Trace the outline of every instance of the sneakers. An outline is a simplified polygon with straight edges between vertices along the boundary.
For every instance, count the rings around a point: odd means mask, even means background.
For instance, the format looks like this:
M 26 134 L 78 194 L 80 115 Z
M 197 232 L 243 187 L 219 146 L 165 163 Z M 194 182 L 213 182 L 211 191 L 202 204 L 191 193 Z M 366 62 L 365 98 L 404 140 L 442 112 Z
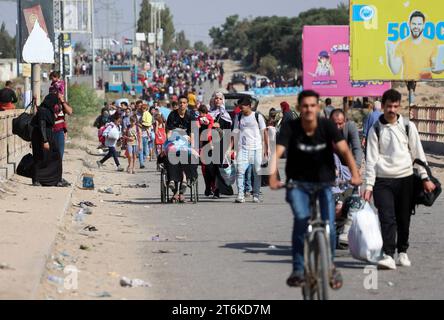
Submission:
M 259 197 L 255 196 L 253 198 L 253 203 L 260 203 L 260 201 Z
M 382 258 L 377 262 L 378 267 L 381 269 L 396 270 L 396 263 L 394 259 L 391 256 L 384 254 Z
M 238 196 L 236 200 L 235 199 L 235 203 L 245 203 L 245 198 L 242 196 Z
M 96 163 L 99 169 L 103 167 L 103 165 L 100 161 L 96 161 Z
M 118 172 L 122 172 L 125 170 L 120 166 L 118 166 L 117 169 Z
M 305 282 L 304 273 L 303 271 L 293 271 L 291 275 L 289 277 L 286 282 L 288 286 L 293 287 L 300 287 Z
M 219 199 L 220 197 L 220 193 L 219 189 L 217 189 L 214 191 L 213 198 L 214 199 Z
M 250 198 L 252 194 L 250 192 L 246 192 L 245 194 L 245 198 Z
M 409 259 L 407 254 L 405 253 L 399 253 L 398 256 L 397 265 L 406 267 L 410 267 L 411 265 L 411 261 Z

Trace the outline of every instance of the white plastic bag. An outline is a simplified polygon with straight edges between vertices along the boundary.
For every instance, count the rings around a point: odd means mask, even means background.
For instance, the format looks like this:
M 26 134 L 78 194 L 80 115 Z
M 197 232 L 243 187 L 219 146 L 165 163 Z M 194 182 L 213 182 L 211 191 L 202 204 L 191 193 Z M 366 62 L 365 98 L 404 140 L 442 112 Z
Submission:
M 235 166 L 229 157 L 225 156 L 223 164 L 220 168 L 219 166 L 219 171 L 222 178 L 227 186 L 229 186 L 233 185 L 236 181 L 236 170 Z
M 375 263 L 380 259 L 383 243 L 378 216 L 367 201 L 362 209 L 353 214 L 352 223 L 348 236 L 350 254 L 356 259 L 366 261 L 371 263 Z

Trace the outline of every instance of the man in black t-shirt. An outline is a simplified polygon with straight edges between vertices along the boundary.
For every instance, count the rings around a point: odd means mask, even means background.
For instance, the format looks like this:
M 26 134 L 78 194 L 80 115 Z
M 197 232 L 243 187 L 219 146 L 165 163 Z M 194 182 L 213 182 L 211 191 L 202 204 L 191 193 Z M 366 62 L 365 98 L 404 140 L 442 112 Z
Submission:
M 342 157 L 352 173 L 351 184 L 360 185 L 361 179 L 352 154 L 342 135 L 331 121 L 319 117 L 320 110 L 319 99 L 319 94 L 313 91 L 302 91 L 298 98 L 298 105 L 301 117 L 284 124 L 277 139 L 276 153 L 272 157 L 271 165 L 270 188 L 275 189 L 282 187 L 282 183 L 277 178 L 277 162 L 287 150 L 286 179 L 294 183 L 297 187 L 288 189 L 286 198 L 292 209 L 294 216 L 294 223 L 292 244 L 293 248 L 293 271 L 287 281 L 288 286 L 299 286 L 303 284 L 304 278 L 304 238 L 311 212 L 309 200 L 314 188 L 322 188 L 318 194 L 322 219 L 330 221 L 330 241 L 333 260 L 336 240 L 334 224 L 335 218 L 335 206 L 331 189 L 336 177 L 335 173 L 334 150 Z M 342 285 L 342 278 L 339 272 L 333 267 L 331 283 L 332 289 L 339 289 Z
M 168 162 L 167 166 L 168 176 L 170 182 L 169 187 L 174 195 L 172 201 L 185 202 L 184 194 L 188 185 L 194 182 L 197 178 L 197 164 L 192 162 L 192 158 L 188 157 L 186 163 L 183 163 L 182 158 L 179 151 L 172 153 L 168 153 Z M 166 127 L 168 140 L 171 141 L 179 138 L 180 137 L 188 139 L 190 149 L 194 149 L 194 139 L 195 135 L 192 129 L 192 124 L 194 120 L 188 109 L 188 98 L 182 95 L 179 99 L 179 108 L 171 112 L 167 120 Z M 179 156 L 179 159 L 171 159 L 176 156 Z

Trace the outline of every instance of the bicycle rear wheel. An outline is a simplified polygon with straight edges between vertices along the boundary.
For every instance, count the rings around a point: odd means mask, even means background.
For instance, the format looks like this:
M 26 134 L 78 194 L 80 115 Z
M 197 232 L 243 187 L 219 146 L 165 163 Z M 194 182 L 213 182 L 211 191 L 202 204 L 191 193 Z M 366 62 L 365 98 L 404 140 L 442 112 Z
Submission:
M 324 232 L 318 231 L 315 236 L 312 243 L 312 248 L 315 255 L 315 265 L 314 274 L 316 278 L 316 295 L 318 300 L 328 300 L 329 294 L 329 267 L 328 254 L 327 250 L 329 250 L 325 236 Z

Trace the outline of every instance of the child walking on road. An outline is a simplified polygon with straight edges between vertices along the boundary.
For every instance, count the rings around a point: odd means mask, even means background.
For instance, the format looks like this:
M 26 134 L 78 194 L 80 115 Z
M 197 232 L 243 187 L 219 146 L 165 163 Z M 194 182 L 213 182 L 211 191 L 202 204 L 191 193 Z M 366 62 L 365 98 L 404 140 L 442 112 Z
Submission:
M 115 113 L 113 116 L 113 122 L 108 125 L 102 135 L 105 137 L 105 145 L 109 150 L 108 154 L 101 160 L 96 162 L 100 169 L 106 161 L 112 157 L 113 157 L 116 165 L 119 172 L 123 171 L 123 168 L 121 168 L 118 158 L 116 147 L 117 143 L 120 138 L 120 125 L 122 120 L 119 113 Z
M 137 125 L 136 126 L 137 121 L 137 117 L 134 116 L 130 118 L 130 125 L 126 131 L 125 138 L 127 147 L 128 161 L 128 165 L 127 172 L 130 173 L 135 174 L 135 163 L 138 156 L 138 153 L 141 148 L 141 136 L 140 131 Z

